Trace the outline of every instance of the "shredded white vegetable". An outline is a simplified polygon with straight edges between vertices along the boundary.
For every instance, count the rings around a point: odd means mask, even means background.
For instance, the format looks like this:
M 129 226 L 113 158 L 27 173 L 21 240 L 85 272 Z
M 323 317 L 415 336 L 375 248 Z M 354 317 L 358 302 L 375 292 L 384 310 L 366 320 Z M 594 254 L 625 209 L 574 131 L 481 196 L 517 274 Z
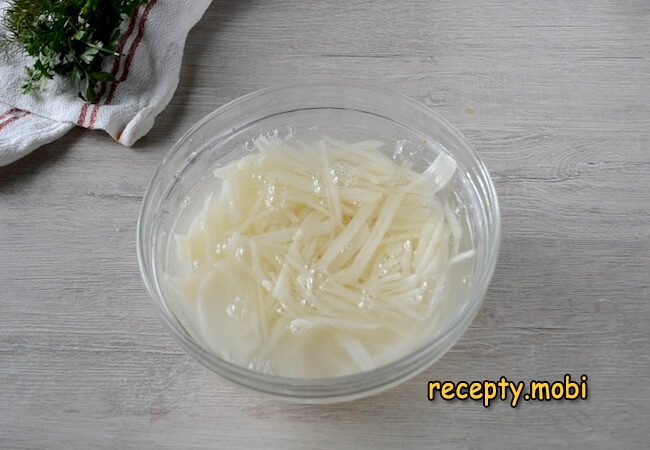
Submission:
M 381 151 L 387 144 L 375 139 L 349 143 L 326 136 L 316 143 L 289 142 L 262 134 L 253 143 L 258 152 L 213 172 L 218 189 L 208 194 L 203 207 L 186 232 L 174 234 L 172 242 L 180 269 L 169 277 L 183 304 L 184 317 L 212 350 L 231 361 L 267 373 L 289 376 L 332 376 L 376 367 L 399 349 L 408 348 L 410 331 L 420 323 L 420 330 L 435 316 L 436 306 L 447 292 L 449 267 L 475 257 L 475 249 L 461 245 L 464 227 L 447 195 L 437 195 L 446 189 L 456 170 L 456 160 L 442 153 L 421 173 L 413 171 L 409 162 L 399 165 Z M 289 355 L 294 359 L 299 351 L 307 359 L 290 367 Z M 341 359 L 351 361 L 355 368 L 342 366 Z

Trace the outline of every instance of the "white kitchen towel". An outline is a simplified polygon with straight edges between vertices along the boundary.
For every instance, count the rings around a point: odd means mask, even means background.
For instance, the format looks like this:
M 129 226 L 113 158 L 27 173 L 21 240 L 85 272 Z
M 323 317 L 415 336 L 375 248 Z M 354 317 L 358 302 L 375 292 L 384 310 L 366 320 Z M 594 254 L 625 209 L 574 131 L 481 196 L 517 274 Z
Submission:
M 58 77 L 48 83 L 43 92 L 23 94 L 21 87 L 24 83 L 25 69 L 32 62 L 29 58 L 19 54 L 3 56 L 0 65 L 0 166 L 7 165 L 35 149 L 60 137 L 75 126 L 104 130 L 120 143 L 129 147 L 153 128 L 155 117 L 168 105 L 178 84 L 185 40 L 191 28 L 196 24 L 210 4 L 212 0 L 151 0 L 136 10 L 132 18 L 124 24 L 117 50 L 123 57 L 106 60 L 104 69 L 115 76 L 115 81 L 102 84 L 98 91 L 98 101 L 95 105 L 83 101 L 70 81 Z M 0 0 L 0 15 L 8 7 L 8 1 Z

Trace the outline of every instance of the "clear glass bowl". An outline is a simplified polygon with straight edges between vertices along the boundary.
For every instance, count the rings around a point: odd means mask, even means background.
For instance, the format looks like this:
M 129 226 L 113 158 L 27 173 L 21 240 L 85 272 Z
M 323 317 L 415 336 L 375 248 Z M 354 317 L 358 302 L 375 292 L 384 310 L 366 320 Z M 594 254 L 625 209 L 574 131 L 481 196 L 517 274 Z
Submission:
M 496 264 L 500 237 L 500 219 L 495 189 L 486 168 L 464 137 L 448 122 L 425 106 L 409 98 L 385 89 L 337 82 L 277 86 L 251 93 L 222 106 L 192 127 L 174 146 L 158 167 L 145 193 L 137 229 L 137 242 L 140 270 L 154 304 L 164 323 L 185 351 L 213 372 L 236 384 L 270 396 L 303 403 L 327 403 L 363 397 L 389 388 L 419 373 L 443 355 L 463 334 L 480 308 Z M 228 362 L 207 350 L 184 325 L 184 320 L 176 314 L 173 296 L 164 284 L 170 241 L 170 230 L 194 189 L 212 173 L 213 169 L 249 155 L 246 144 L 261 133 L 272 131 L 281 135 L 294 133 L 297 129 L 303 132 L 346 134 L 379 137 L 394 144 L 391 154 L 411 160 L 415 170 L 423 171 L 441 151 L 451 155 L 459 165 L 452 181 L 453 196 L 458 201 L 476 253 L 453 311 L 449 313 L 443 326 L 414 351 L 389 364 L 367 371 L 341 377 L 301 379 L 267 375 Z

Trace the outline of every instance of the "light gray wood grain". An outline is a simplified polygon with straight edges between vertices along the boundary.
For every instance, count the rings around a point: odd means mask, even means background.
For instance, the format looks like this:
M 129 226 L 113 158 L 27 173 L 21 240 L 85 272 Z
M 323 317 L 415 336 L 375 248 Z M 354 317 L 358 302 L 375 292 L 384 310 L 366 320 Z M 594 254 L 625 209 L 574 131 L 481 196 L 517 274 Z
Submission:
M 77 130 L 0 171 L 0 448 L 321 448 L 648 448 L 650 406 L 650 202 L 650 4 L 646 0 L 541 2 L 532 0 L 390 1 L 215 1 L 188 38 L 179 90 L 148 136 L 131 149 L 122 148 L 100 132 Z M 322 407 L 293 406 L 262 399 L 218 380 L 183 353 L 159 323 L 140 278 L 135 253 L 135 227 L 142 194 L 151 175 L 170 145 L 195 121 L 222 104 L 252 90 L 280 82 L 323 77 L 371 82 L 393 88 L 428 104 L 455 124 L 471 141 L 492 172 L 500 197 L 503 220 L 502 248 L 493 283 L 478 317 L 452 351 L 418 377 L 385 393 L 355 402 Z M 427 380 L 561 379 L 565 373 L 589 376 L 589 400 L 573 402 L 523 403 L 515 409 L 498 401 L 487 410 L 475 402 L 426 401 Z

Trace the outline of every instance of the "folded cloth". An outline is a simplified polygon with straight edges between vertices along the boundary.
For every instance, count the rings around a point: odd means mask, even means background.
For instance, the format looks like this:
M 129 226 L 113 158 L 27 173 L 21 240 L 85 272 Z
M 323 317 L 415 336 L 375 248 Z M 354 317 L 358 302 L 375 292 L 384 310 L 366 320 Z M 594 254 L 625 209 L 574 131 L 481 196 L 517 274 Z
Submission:
M 19 54 L 5 55 L 0 62 L 0 158 L 0 166 L 7 165 L 42 145 L 54 141 L 75 126 L 104 130 L 120 143 L 129 147 L 153 128 L 155 117 L 168 105 L 178 84 L 184 46 L 187 34 L 203 15 L 212 0 L 152 0 L 136 9 L 131 19 L 123 24 L 117 50 L 123 57 L 106 59 L 104 70 L 115 76 L 115 81 L 99 85 L 97 104 L 91 104 L 81 99 L 71 81 L 58 76 L 48 83 L 44 91 L 25 95 L 22 91 L 26 66 L 31 66 L 32 61 L 29 57 Z M 0 0 L 0 15 L 8 6 L 8 1 Z

